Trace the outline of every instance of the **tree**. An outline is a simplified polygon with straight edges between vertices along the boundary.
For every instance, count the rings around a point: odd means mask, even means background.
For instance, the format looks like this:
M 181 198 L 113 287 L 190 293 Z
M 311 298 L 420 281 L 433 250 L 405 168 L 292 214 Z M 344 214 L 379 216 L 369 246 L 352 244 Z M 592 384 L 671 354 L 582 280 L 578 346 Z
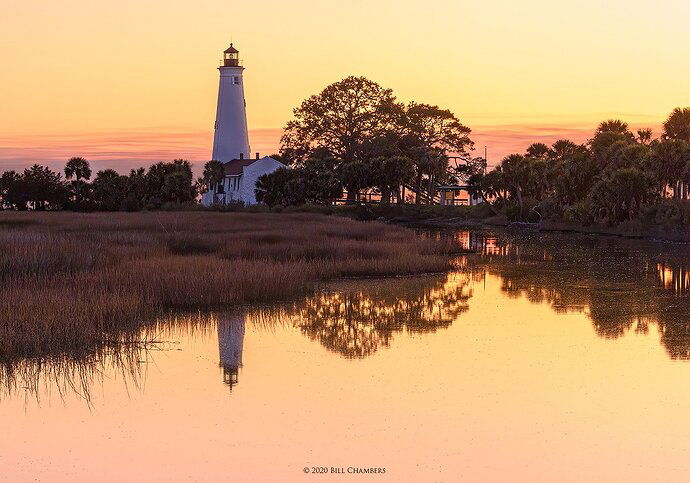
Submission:
M 302 167 L 295 170 L 296 171 L 301 183 L 300 189 L 304 190 L 305 203 L 322 204 L 329 204 L 343 196 L 343 186 L 341 181 L 337 175 L 337 168 L 339 164 L 339 160 L 335 158 L 325 158 L 323 159 L 311 159 L 304 162 Z
M 290 183 L 300 175 L 294 169 L 280 168 L 271 173 L 262 176 L 258 178 L 255 192 L 256 198 L 259 203 L 263 203 L 269 206 L 275 206 L 277 205 L 286 206 L 303 203 L 302 193 L 299 194 L 299 198 L 296 197 L 297 193 L 290 192 L 289 190 L 294 187 L 294 183 Z
M 122 175 L 111 169 L 107 169 L 102 171 L 98 171 L 92 185 L 92 196 L 96 209 L 104 211 L 116 211 L 123 208 L 123 204 L 127 195 L 127 189 L 128 177 Z
M 92 173 L 90 166 L 87 160 L 81 157 L 72 157 L 67 161 L 64 170 L 66 180 L 71 180 L 67 197 L 66 208 L 79 211 L 90 209 L 90 203 L 88 199 L 90 194 L 90 187 L 87 182 L 90 178 Z
M 479 172 L 473 175 L 468 179 L 469 193 L 473 196 L 482 198 L 496 215 L 500 212 L 495 205 L 498 204 L 505 211 L 507 204 L 507 194 L 508 186 L 506 185 L 501 166 L 500 165 L 488 173 Z M 495 200 L 495 202 L 490 201 Z
M 469 151 L 473 148 L 473 143 L 469 137 L 471 129 L 463 125 L 451 111 L 442 109 L 436 106 L 411 102 L 404 110 L 402 124 L 403 133 L 419 140 L 421 145 L 428 149 L 437 149 L 445 155 L 453 155 L 461 157 L 469 157 Z
M 148 195 L 148 185 L 145 168 L 142 167 L 137 169 L 132 169 L 127 179 L 126 188 L 126 195 L 121 207 L 127 211 L 139 211 L 145 206 Z
M 59 174 L 54 172 L 48 168 L 36 164 L 29 168 L 25 169 L 21 177 L 22 201 L 27 203 L 35 210 L 59 209 L 65 201 L 66 195 L 66 187 Z
M 600 172 L 600 167 L 596 160 L 586 148 L 582 147 L 567 157 L 564 158 L 553 177 L 556 198 L 561 205 L 566 206 L 573 205 L 586 199 Z
M 287 123 L 281 142 L 281 157 L 299 166 L 307 160 L 333 158 L 339 160 L 338 173 L 348 193 L 348 199 L 355 201 L 361 190 L 374 185 L 376 180 L 368 178 L 364 165 L 378 158 L 406 157 L 415 164 L 415 175 L 412 179 L 413 189 L 416 193 L 418 202 L 423 199 L 431 200 L 435 194 L 435 188 L 438 183 L 449 182 L 459 177 L 467 178 L 485 166 L 481 158 L 471 158 L 470 154 L 473 144 L 469 137 L 470 129 L 462 124 L 451 111 L 432 105 L 412 102 L 406 106 L 396 102 L 392 92 L 363 77 L 349 77 L 325 88 L 320 94 L 310 97 L 294 110 L 294 119 Z M 450 155 L 463 160 L 461 167 L 449 174 L 448 161 Z M 385 185 L 383 178 L 377 184 Z
M 257 200 L 270 206 L 280 205 L 285 206 L 309 204 L 329 204 L 342 196 L 343 186 L 335 171 L 335 166 L 338 160 L 332 158 L 307 160 L 300 166 L 289 169 L 281 168 L 269 174 L 261 176 L 258 180 L 255 192 Z
M 534 143 L 529 146 L 526 151 L 526 156 L 535 159 L 544 159 L 552 157 L 552 152 L 550 148 L 544 143 L 538 142 L 539 143 Z
M 373 177 L 370 164 L 361 160 L 352 160 L 354 161 L 345 162 L 340 165 L 338 173 L 343 185 L 347 191 L 349 198 L 353 198 L 350 194 L 354 193 L 354 200 L 359 201 L 361 191 L 372 186 L 373 181 Z
M 682 190 L 681 183 L 685 167 L 690 157 L 690 143 L 681 140 L 673 139 L 669 139 L 655 144 L 651 147 L 649 156 L 647 161 L 649 170 L 654 173 L 659 186 L 658 191 L 664 196 L 667 186 L 672 187 L 674 198 L 680 198 Z
M 92 172 L 89 164 L 87 160 L 81 157 L 73 157 L 68 160 L 64 169 L 65 177 L 69 180 L 76 177 L 76 181 L 89 180 L 91 176 Z
M 487 165 L 486 159 L 482 157 L 475 157 L 448 167 L 448 173 L 450 177 L 449 181 L 455 183 L 467 183 L 470 178 L 478 174 L 486 171 Z
M 413 161 L 415 168 L 415 173 L 413 185 L 415 192 L 415 203 L 419 203 L 424 197 L 430 203 L 432 199 L 432 195 L 435 191 L 436 182 L 445 181 L 449 177 L 448 168 L 448 157 L 441 150 L 434 148 L 428 148 L 421 146 L 416 146 L 406 150 L 406 156 Z
M 164 183 L 161 192 L 162 198 L 167 202 L 173 202 L 178 204 L 192 201 L 196 196 L 193 185 L 193 178 L 190 176 L 183 170 L 176 170 L 164 176 Z
M 631 220 L 638 214 L 640 207 L 655 196 L 654 183 L 650 176 L 636 168 L 623 168 L 613 172 L 607 177 L 601 179 L 593 186 L 590 197 L 595 210 L 595 217 L 612 222 L 618 222 L 626 219 Z
M 381 202 L 389 205 L 391 196 L 393 196 L 399 204 L 403 202 L 401 191 L 401 186 L 405 185 L 411 182 L 415 174 L 415 165 L 409 158 L 401 156 L 396 156 L 392 157 L 381 157 L 371 160 L 369 164 L 373 182 L 373 186 L 377 188 L 381 194 Z
M 553 143 L 550 152 L 552 159 L 563 160 L 574 155 L 578 151 L 585 148 L 569 140 L 565 139 L 561 139 Z
M 690 142 L 690 107 L 684 108 L 675 108 L 664 123 L 663 128 L 664 132 L 662 136 L 666 139 L 682 140 L 683 141 Z
M 607 167 L 612 157 L 616 156 L 616 152 L 624 147 L 625 145 L 635 143 L 635 136 L 630 131 L 627 123 L 619 120 L 609 120 L 600 123 L 593 137 L 589 142 L 590 149 L 595 157 L 604 169 Z
M 436 185 L 440 182 L 451 181 L 448 163 L 448 156 L 453 155 L 461 158 L 465 161 L 463 165 L 470 165 L 472 160 L 470 154 L 473 144 L 469 137 L 471 130 L 462 124 L 451 111 L 427 104 L 419 104 L 412 102 L 403 110 L 400 129 L 405 139 L 401 155 L 411 159 L 415 165 L 414 187 L 416 194 L 416 202 L 421 201 L 423 192 L 427 200 L 432 200 Z M 457 170 L 457 176 L 464 176 L 469 177 L 475 169 Z
M 330 155 L 348 162 L 359 158 L 362 145 L 366 139 L 370 139 L 391 130 L 400 112 L 400 107 L 396 102 L 392 92 L 363 77 L 349 77 L 328 86 L 320 93 L 310 97 L 294 110 L 294 119 L 287 123 L 281 142 L 281 156 L 300 162 L 312 157 L 315 150 L 320 148 L 327 150 Z
M 653 133 L 652 129 L 648 128 L 643 128 L 645 129 L 638 129 L 637 132 L 637 142 L 644 145 L 648 145 L 652 142 Z
M 595 132 L 595 137 L 602 134 L 610 134 L 631 135 L 628 124 L 626 122 L 616 119 L 612 119 L 601 122 Z
M 519 216 L 522 217 L 523 213 L 524 197 L 524 190 L 530 181 L 529 160 L 525 157 L 518 154 L 513 154 L 504 158 L 501 162 L 501 168 L 504 182 L 513 197 L 517 200 Z
M 170 163 L 160 162 L 151 166 L 145 176 L 146 182 L 146 189 L 145 204 L 152 208 L 159 208 L 165 203 L 180 203 L 189 202 L 195 200 L 197 194 L 194 188 L 192 167 L 188 160 L 177 159 Z
M 215 160 L 211 160 L 204 165 L 203 176 L 202 178 L 207 187 L 210 186 L 214 186 L 224 181 L 225 177 L 225 171 L 223 163 Z
M 18 210 L 22 210 L 26 209 L 26 201 L 22 184 L 22 176 L 15 171 L 11 170 L 3 173 L 0 177 L 0 208 L 5 207 L 13 208 Z

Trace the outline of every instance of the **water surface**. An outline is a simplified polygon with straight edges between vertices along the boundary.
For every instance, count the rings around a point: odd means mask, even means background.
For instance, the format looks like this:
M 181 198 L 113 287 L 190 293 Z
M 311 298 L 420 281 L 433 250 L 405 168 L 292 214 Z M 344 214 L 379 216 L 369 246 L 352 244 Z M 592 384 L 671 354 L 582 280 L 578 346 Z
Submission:
M 512 480 L 681 480 L 690 468 L 690 368 L 689 249 L 683 245 L 552 234 L 500 234 L 460 232 L 449 235 L 478 253 L 458 260 L 459 271 L 450 275 L 378 280 L 353 280 L 325 285 L 315 295 L 269 307 L 247 307 L 231 313 L 173 314 L 163 318 L 145 338 L 154 342 L 80 361 L 15 361 L 0 372 L 0 464 L 3 480 L 121 481 L 180 480 L 208 481 L 361 479 L 405 481 Z M 302 469 L 316 467 L 386 468 L 384 475 L 312 475 Z

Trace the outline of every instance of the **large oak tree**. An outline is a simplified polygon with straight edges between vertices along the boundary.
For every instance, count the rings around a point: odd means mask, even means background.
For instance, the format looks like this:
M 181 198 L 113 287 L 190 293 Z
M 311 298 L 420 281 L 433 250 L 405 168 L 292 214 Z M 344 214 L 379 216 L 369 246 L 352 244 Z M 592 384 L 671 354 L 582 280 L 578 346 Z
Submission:
M 314 156 L 315 151 L 321 151 L 320 157 L 333 156 L 347 162 L 358 159 L 365 141 L 385 133 L 393 128 L 401 108 L 390 89 L 385 89 L 376 83 L 365 78 L 352 76 L 328 86 L 320 93 L 310 97 L 294 110 L 294 119 L 287 123 L 282 140 L 281 156 L 298 163 Z

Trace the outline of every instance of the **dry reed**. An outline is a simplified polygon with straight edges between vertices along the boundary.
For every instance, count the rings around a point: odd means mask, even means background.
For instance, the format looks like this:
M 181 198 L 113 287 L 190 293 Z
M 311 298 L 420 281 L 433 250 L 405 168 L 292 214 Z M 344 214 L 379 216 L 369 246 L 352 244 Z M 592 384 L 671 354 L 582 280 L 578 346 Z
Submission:
M 374 222 L 360 222 L 348 219 L 309 214 L 264 214 L 178 213 L 160 212 L 129 214 L 19 213 L 0 213 L 0 360 L 93 351 L 107 343 L 123 339 L 163 312 L 175 308 L 229 306 L 272 301 L 296 296 L 311 289 L 317 281 L 344 277 L 404 275 L 445 271 L 451 268 L 453 256 L 460 249 L 452 241 L 425 237 L 405 229 Z

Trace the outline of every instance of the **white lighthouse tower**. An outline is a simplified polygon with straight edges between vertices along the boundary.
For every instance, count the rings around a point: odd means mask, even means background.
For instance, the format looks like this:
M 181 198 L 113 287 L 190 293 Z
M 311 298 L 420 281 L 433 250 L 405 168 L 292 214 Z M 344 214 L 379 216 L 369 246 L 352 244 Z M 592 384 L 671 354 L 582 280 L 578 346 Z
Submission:
M 232 44 L 224 53 L 222 64 L 219 68 L 220 79 L 212 159 L 223 163 L 224 177 L 222 181 L 207 185 L 201 199 L 202 206 L 226 205 L 232 203 L 239 203 L 250 205 L 257 203 L 256 192 L 258 178 L 287 166 L 269 156 L 261 158 L 258 152 L 252 157 L 249 144 L 243 83 L 243 70 L 239 58 L 239 52 Z
M 248 134 L 246 112 L 246 104 L 243 85 L 243 67 L 240 62 L 238 50 L 231 44 L 229 48 L 225 50 L 222 64 L 218 69 L 220 73 L 220 77 L 212 159 L 224 163 L 236 159 L 251 158 Z

